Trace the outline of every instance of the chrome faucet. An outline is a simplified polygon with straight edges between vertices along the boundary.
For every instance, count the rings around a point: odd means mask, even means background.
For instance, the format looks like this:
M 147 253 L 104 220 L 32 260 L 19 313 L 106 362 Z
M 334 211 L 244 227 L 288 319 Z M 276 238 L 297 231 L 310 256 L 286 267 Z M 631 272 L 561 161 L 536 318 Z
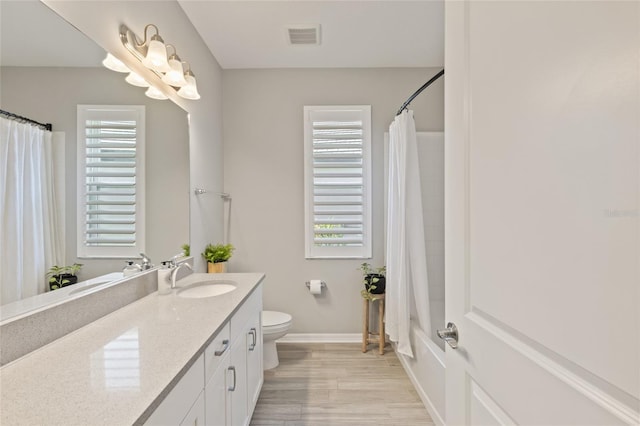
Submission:
M 140 255 L 142 259 L 141 264 L 139 265 L 141 270 L 147 270 L 153 268 L 153 265 L 150 260 L 144 253 L 140 253 Z
M 187 267 L 189 270 L 194 271 L 189 263 L 182 263 L 177 265 L 173 266 L 172 271 L 170 276 L 171 282 L 171 289 L 175 289 L 176 287 L 176 279 L 177 273 L 182 266 Z

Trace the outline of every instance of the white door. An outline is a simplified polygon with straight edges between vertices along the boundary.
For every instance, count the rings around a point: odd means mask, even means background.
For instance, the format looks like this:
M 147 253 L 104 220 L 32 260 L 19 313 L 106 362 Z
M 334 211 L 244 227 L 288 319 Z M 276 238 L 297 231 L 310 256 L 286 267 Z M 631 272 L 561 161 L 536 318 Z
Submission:
M 589 425 L 640 424 L 640 212 L 640 129 L 640 3 L 604 1 L 446 1 L 445 115 L 447 320 L 458 325 L 459 349 L 447 348 L 447 424 L 481 424 Z

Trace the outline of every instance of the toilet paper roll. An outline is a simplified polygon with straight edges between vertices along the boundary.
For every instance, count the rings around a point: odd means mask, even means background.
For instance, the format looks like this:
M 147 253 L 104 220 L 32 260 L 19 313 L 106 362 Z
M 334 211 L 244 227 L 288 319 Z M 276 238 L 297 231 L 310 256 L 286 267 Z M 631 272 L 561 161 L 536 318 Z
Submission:
M 310 285 L 309 287 L 310 293 L 316 295 L 321 294 L 322 290 L 322 281 L 320 280 L 310 280 Z

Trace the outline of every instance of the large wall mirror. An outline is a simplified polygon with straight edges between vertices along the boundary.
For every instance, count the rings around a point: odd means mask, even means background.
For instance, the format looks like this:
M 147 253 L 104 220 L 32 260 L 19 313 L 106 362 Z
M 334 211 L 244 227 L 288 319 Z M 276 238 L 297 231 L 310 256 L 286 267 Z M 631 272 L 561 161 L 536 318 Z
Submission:
M 64 229 L 64 255 L 65 265 L 80 263 L 84 265 L 79 274 L 80 281 L 123 270 L 126 258 L 93 259 L 77 257 L 76 237 L 77 233 L 77 174 L 76 125 L 77 105 L 145 105 L 146 158 L 145 165 L 146 188 L 145 203 L 146 253 L 156 265 L 181 251 L 181 245 L 189 242 L 189 142 L 187 113 L 169 100 L 161 101 L 144 96 L 144 89 L 127 84 L 124 79 L 126 75 L 108 70 L 100 64 L 106 53 L 93 42 L 43 4 L 35 1 L 1 1 L 0 6 L 0 97 L 0 107 L 4 110 L 43 122 L 52 123 L 54 132 L 63 132 L 64 148 L 60 161 L 55 164 L 59 170 L 64 199 L 60 209 L 64 216 L 61 225 Z

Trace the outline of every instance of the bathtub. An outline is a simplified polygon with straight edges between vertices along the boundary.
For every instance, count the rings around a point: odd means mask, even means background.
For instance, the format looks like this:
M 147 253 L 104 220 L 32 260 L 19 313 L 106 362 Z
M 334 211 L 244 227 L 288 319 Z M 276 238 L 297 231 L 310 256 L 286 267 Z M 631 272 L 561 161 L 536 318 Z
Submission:
M 414 355 L 413 359 L 402 354 L 396 352 L 401 363 L 433 420 L 437 425 L 445 425 L 445 352 L 429 338 L 416 324 L 412 323 L 410 337 Z

